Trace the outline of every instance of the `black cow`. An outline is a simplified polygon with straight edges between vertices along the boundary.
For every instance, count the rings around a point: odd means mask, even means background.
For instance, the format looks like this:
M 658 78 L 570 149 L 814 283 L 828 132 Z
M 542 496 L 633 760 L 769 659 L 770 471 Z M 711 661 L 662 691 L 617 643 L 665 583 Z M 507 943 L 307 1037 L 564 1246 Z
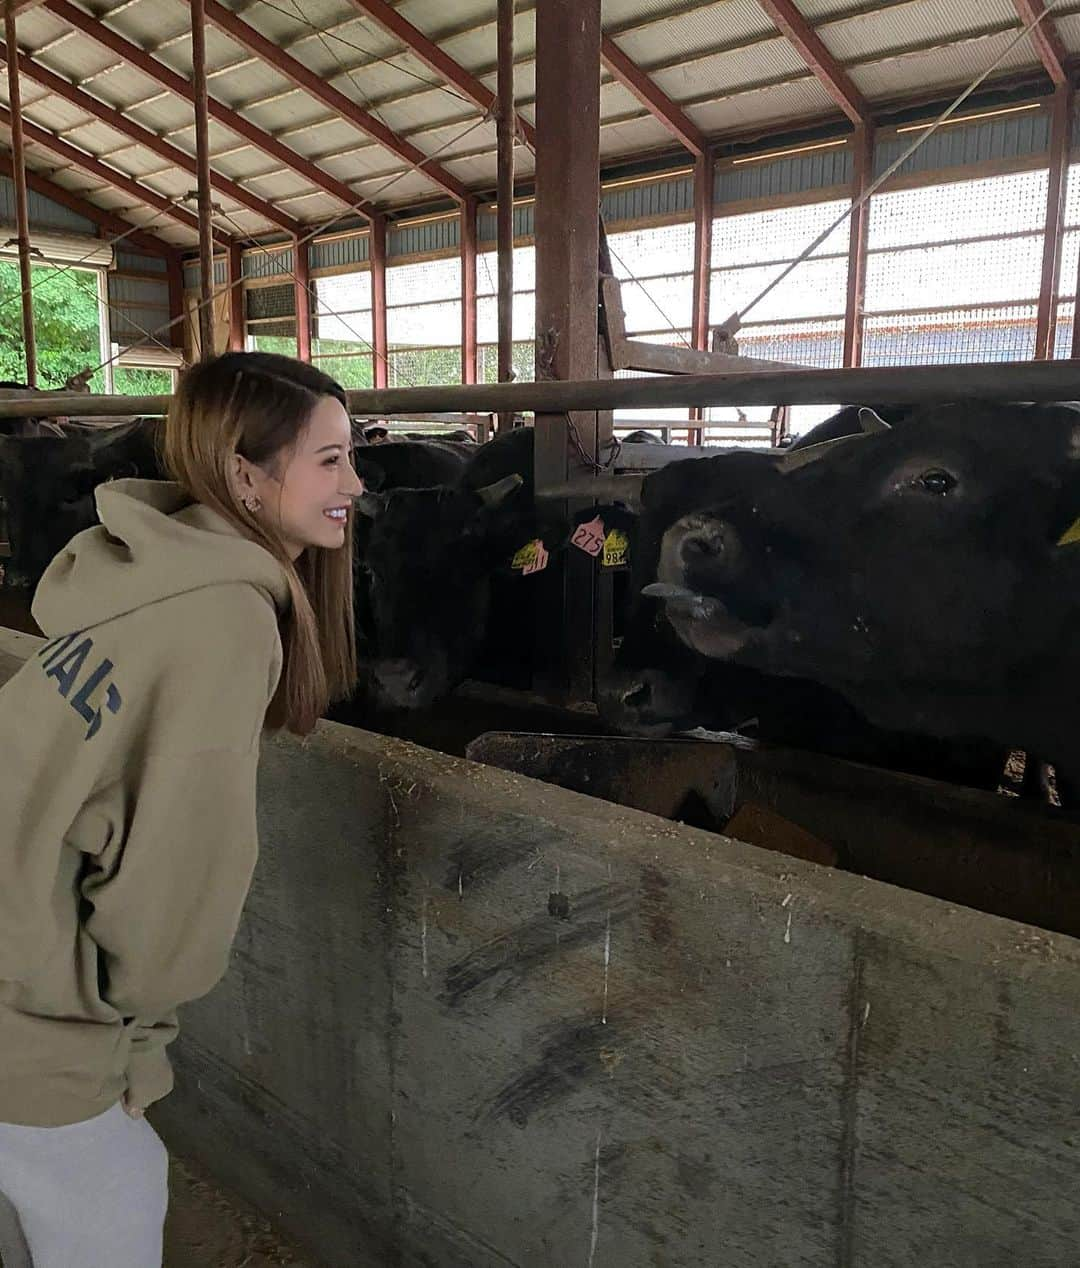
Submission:
M 560 521 L 546 520 L 533 507 L 533 430 L 515 429 L 476 449 L 456 479 L 429 488 L 399 487 L 363 495 L 358 501 L 363 538 L 356 553 L 369 585 L 369 649 L 376 649 L 369 668 L 377 698 L 398 708 L 425 708 L 460 684 L 478 662 L 501 661 L 510 684 L 531 664 L 534 633 L 535 572 L 542 571 L 544 557 L 565 545 L 567 527 Z
M 1069 406 L 967 404 L 926 407 L 897 429 L 838 443 L 753 496 L 725 496 L 708 511 L 681 518 L 664 535 L 657 569 L 668 619 L 685 644 L 702 654 L 778 675 L 813 678 L 841 693 L 876 724 L 930 736 L 976 736 L 1039 754 L 1054 763 L 1068 800 L 1080 773 L 1080 740 L 1073 724 L 1070 694 L 1080 679 L 1080 548 L 1080 412 Z
M 0 538 L 7 542 L 4 563 L 4 586 L 32 590 L 51 559 L 74 535 L 97 522 L 93 491 L 101 482 L 122 477 L 162 478 L 157 446 L 160 420 L 138 419 L 130 423 L 105 429 L 66 423 L 60 435 L 0 435 Z

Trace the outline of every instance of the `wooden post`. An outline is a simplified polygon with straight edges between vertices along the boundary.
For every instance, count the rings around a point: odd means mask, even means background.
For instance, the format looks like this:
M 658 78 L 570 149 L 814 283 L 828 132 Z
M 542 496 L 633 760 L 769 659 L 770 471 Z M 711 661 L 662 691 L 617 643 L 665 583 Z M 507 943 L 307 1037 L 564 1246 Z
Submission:
M 214 285 L 212 199 L 208 128 L 208 96 L 205 55 L 205 0 L 191 0 L 192 56 L 193 60 L 192 83 L 194 100 L 197 171 L 200 280 L 199 334 L 201 359 L 212 357 L 215 352 L 214 319 Z
M 1036 359 L 1050 359 L 1054 354 L 1067 179 L 1071 142 L 1074 93 L 1071 84 L 1065 83 L 1055 88 L 1051 116 L 1050 161 L 1040 290 L 1037 313 L 1034 355 Z
M 37 387 L 37 364 L 32 289 L 31 252 L 24 142 L 15 18 L 14 10 L 7 5 L 4 15 L 13 161 L 13 172 L 16 202 L 17 239 L 21 294 L 22 328 L 27 385 Z
M 377 215 L 371 220 L 370 239 L 370 258 L 372 277 L 373 359 L 373 380 L 375 388 L 385 388 L 388 384 L 388 351 L 386 297 L 386 220 L 384 215 Z
M 167 279 L 169 299 L 169 315 L 171 324 L 169 330 L 169 342 L 171 346 L 183 349 L 185 345 L 184 330 L 186 323 L 184 319 L 184 296 L 183 269 L 179 253 L 173 252 L 166 257 L 167 267 Z
M 599 130 L 600 0 L 538 0 L 536 11 L 537 132 L 535 229 L 536 243 L 536 355 L 538 379 L 596 379 L 598 354 Z M 586 699 L 593 694 L 595 561 L 579 550 L 569 549 L 561 577 L 556 571 L 545 589 L 541 636 L 539 679 L 551 692 Z M 569 414 L 538 414 L 536 419 L 535 466 L 537 490 L 563 481 L 570 472 L 596 463 L 601 443 L 596 413 L 574 411 Z
M 707 150 L 695 160 L 694 183 L 694 264 L 691 336 L 692 348 L 703 351 L 709 351 L 709 315 L 711 292 L 711 261 L 714 207 L 715 166 L 712 152 Z M 691 428 L 687 442 L 700 444 L 706 410 L 697 408 L 690 411 Z
M 312 327 L 311 312 L 311 289 L 309 262 L 308 243 L 296 238 L 294 242 L 294 272 L 295 316 L 297 335 L 297 356 L 299 360 L 310 363 Z
M 507 382 L 513 379 L 513 341 L 512 318 L 513 313 L 514 179 L 514 150 L 516 123 L 514 108 L 514 0 L 498 0 L 497 19 L 498 100 L 497 119 L 497 339 L 498 381 Z M 497 421 L 499 431 L 512 427 L 512 415 L 502 413 Z
M 471 196 L 461 206 L 461 259 L 462 281 L 461 289 L 462 319 L 462 382 L 466 384 L 477 383 L 478 364 L 477 343 L 477 227 L 478 201 Z
M 847 287 L 844 328 L 843 363 L 844 367 L 856 367 L 861 364 L 864 323 L 865 290 L 870 204 L 869 200 L 852 212 L 850 218 Z M 856 129 L 854 137 L 854 169 L 852 195 L 853 201 L 863 196 L 873 178 L 874 129 L 863 124 Z

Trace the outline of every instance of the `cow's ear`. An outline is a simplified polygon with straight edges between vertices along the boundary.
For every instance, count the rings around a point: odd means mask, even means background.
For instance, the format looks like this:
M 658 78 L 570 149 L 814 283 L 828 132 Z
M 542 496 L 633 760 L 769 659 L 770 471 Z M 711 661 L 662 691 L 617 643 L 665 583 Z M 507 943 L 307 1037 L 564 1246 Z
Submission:
M 575 512 L 567 541 L 568 546 L 579 549 L 593 557 L 604 568 L 621 568 L 629 566 L 637 535 L 638 515 L 622 503 L 610 503 Z

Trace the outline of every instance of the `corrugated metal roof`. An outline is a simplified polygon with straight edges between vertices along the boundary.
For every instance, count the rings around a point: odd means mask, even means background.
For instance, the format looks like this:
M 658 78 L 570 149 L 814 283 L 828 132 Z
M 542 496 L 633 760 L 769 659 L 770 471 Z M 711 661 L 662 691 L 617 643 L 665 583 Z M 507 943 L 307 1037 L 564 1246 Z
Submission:
M 836 104 L 786 40 L 778 35 L 757 0 L 603 0 L 602 19 L 606 33 L 710 136 L 837 116 Z M 494 128 L 479 109 L 349 0 L 304 0 L 303 6 L 225 0 L 241 19 L 441 163 L 466 185 L 489 191 L 495 183 Z M 1012 0 L 966 0 L 962 5 L 923 0 L 798 0 L 799 7 L 869 101 L 900 99 L 966 83 L 991 64 L 1020 27 Z M 393 206 L 445 196 L 428 174 L 410 170 L 402 160 L 211 25 L 207 38 L 211 95 L 363 195 Z M 65 39 L 66 23 L 39 6 L 18 17 L 18 41 L 31 56 L 190 153 L 194 148 L 191 106 L 84 35 Z M 495 0 L 401 0 L 396 10 L 491 90 L 495 90 Z M 215 122 L 211 142 L 215 169 L 306 221 L 318 222 L 341 210 L 341 202 Z M 186 190 L 193 179 L 57 98 L 44 99 L 27 85 L 27 117 L 52 130 L 71 129 L 69 141 L 168 195 Z M 111 0 L 108 25 L 186 78 L 191 72 L 190 9 L 180 0 Z M 628 90 L 603 72 L 600 149 L 605 161 L 678 147 L 669 133 Z M 535 16 L 533 0 L 519 0 L 515 24 L 517 98 L 523 115 L 533 119 L 535 91 Z M 115 196 L 83 173 L 65 171 L 61 183 L 143 222 L 154 213 L 132 208 L 130 195 Z M 998 74 L 1038 68 L 1036 54 L 1026 39 L 1003 58 Z M 1054 19 L 1068 49 L 1080 52 L 1080 13 Z M 157 217 L 153 231 L 170 242 L 193 243 L 192 230 Z M 246 233 L 271 227 L 256 214 L 220 199 Z M 532 172 L 532 156 L 519 149 L 519 173 Z

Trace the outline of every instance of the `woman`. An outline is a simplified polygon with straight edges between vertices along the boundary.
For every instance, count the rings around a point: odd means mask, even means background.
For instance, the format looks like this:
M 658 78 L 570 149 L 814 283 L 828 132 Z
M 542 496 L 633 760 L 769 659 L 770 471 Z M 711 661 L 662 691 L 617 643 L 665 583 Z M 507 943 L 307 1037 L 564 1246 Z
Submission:
M 354 682 L 350 505 L 363 488 L 352 467 L 350 424 L 341 387 L 321 372 L 285 357 L 234 352 L 187 371 L 165 422 L 165 463 L 175 482 L 117 481 L 96 490 L 101 525 L 78 535 L 50 566 L 36 591 L 32 613 L 49 640 L 0 692 L 0 1247 L 8 1268 L 32 1258 L 33 1268 L 150 1268 L 159 1262 L 166 1200 L 166 1150 L 141 1114 L 173 1084 L 165 1046 L 177 1034 L 176 1007 L 209 991 L 223 975 L 256 858 L 256 766 L 263 723 L 304 734 Z M 2 1235 L 20 1225 L 25 1247 Z

